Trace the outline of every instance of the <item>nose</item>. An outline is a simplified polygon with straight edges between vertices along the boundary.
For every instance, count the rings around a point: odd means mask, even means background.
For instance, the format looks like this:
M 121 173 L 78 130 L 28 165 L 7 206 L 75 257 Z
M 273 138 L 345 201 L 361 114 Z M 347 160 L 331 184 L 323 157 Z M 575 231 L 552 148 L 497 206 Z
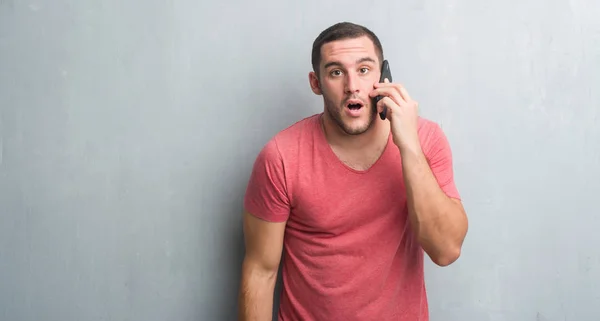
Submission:
M 355 93 L 359 91 L 359 81 L 358 76 L 354 73 L 350 72 L 346 74 L 345 85 L 345 91 L 350 94 Z

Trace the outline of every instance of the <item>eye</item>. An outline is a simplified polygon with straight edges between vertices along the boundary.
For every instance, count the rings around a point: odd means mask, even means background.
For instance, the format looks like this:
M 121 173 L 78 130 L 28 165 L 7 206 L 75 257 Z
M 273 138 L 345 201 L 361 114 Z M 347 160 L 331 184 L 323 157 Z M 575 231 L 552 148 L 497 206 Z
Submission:
M 360 72 L 364 74 L 368 72 L 370 70 L 366 67 L 364 67 L 360 69 Z
M 341 73 L 341 70 L 337 69 L 332 71 L 331 70 L 330 75 L 335 76 L 337 76 L 341 75 L 342 71 Z

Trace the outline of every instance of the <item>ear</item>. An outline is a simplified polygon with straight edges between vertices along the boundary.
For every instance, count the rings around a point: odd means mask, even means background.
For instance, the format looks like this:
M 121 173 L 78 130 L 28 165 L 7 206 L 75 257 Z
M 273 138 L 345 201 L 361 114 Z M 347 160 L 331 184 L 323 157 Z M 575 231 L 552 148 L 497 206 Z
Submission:
M 313 92 L 317 95 L 321 95 L 322 93 L 320 86 L 319 80 L 315 72 L 313 71 L 312 70 L 309 74 L 309 83 Z

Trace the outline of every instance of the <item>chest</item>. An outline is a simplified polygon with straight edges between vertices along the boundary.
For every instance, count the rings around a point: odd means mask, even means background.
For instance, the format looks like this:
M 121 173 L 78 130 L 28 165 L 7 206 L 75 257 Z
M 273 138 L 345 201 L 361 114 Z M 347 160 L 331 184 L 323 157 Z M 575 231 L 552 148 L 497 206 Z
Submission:
M 369 151 L 365 152 L 352 152 L 344 151 L 335 147 L 332 147 L 332 151 L 336 156 L 339 160 L 342 163 L 356 171 L 365 171 L 375 164 L 382 154 L 385 148 L 385 145 L 381 145 L 376 147 Z
M 376 234 L 388 229 L 403 229 L 407 216 L 406 205 L 406 195 L 401 166 L 392 165 L 390 166 L 380 166 L 366 173 L 355 173 L 349 170 L 331 169 L 313 170 L 298 180 L 298 184 L 294 188 L 294 200 L 290 223 L 295 228 L 307 232 L 328 235 L 339 235 L 356 232 L 363 232 Z

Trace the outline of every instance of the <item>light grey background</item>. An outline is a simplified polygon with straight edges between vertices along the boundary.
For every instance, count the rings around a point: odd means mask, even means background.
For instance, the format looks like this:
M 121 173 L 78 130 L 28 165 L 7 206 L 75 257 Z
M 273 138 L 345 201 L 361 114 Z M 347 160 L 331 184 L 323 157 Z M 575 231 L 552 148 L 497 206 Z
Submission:
M 453 146 L 457 182 L 470 218 L 470 229 L 461 259 L 449 268 L 437 268 L 427 261 L 427 281 L 432 321 L 600 320 L 600 211 L 598 204 L 600 177 L 600 2 L 596 1 L 326 1 L 227 1 L 36 1 L 0 0 L 0 321 L 42 320 L 235 320 L 242 247 L 241 216 L 243 194 L 255 155 L 272 135 L 299 119 L 322 110 L 321 99 L 310 92 L 308 80 L 311 42 L 323 28 L 343 19 L 365 24 L 379 34 L 396 80 L 403 82 L 422 107 L 422 115 L 441 123 Z

